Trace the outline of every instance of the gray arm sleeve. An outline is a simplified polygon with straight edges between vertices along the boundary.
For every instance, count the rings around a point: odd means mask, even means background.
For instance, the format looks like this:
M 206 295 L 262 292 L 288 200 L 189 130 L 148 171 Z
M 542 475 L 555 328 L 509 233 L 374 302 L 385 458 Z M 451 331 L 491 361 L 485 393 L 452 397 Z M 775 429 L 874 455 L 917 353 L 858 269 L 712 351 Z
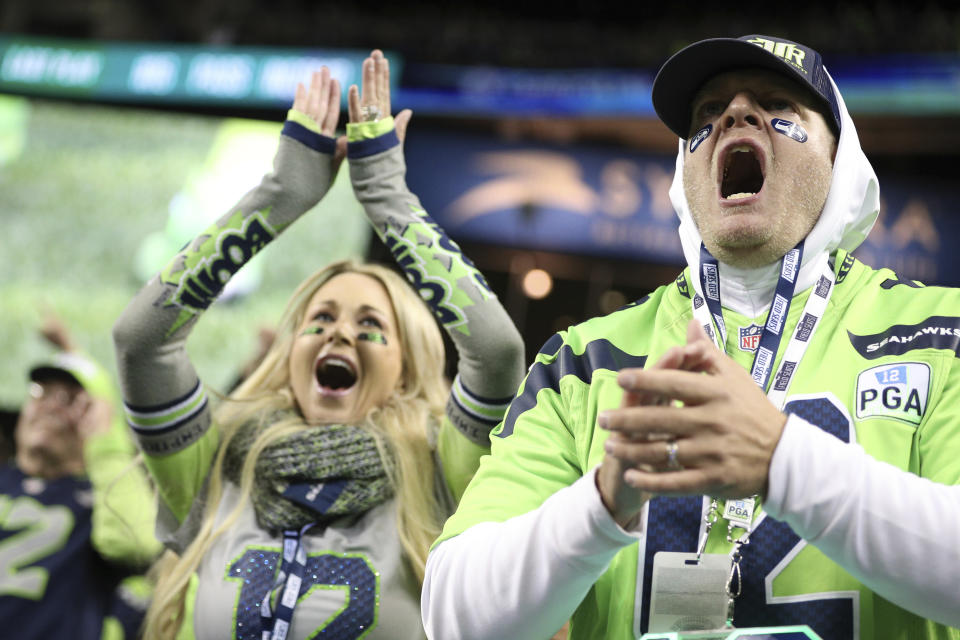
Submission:
M 421 295 L 452 339 L 458 354 L 458 370 L 447 409 L 449 419 L 464 435 L 482 446 L 488 446 L 489 432 L 501 419 L 523 376 L 524 352 L 522 340 L 515 326 L 479 271 L 437 223 L 429 217 L 416 196 L 409 192 L 405 182 L 405 164 L 401 146 L 397 143 L 384 150 L 361 156 L 355 151 L 359 145 L 351 144 L 349 153 L 351 178 L 355 192 L 375 230 L 413 286 Z
M 116 322 L 113 331 L 121 389 L 130 423 L 145 453 L 155 456 L 167 455 L 182 450 L 201 437 L 209 426 L 209 412 L 201 384 L 184 348 L 186 340 L 199 315 L 216 299 L 231 276 L 326 193 L 332 180 L 332 140 L 288 120 L 281 136 L 272 172 L 225 215 L 189 243 L 171 262 L 139 291 Z

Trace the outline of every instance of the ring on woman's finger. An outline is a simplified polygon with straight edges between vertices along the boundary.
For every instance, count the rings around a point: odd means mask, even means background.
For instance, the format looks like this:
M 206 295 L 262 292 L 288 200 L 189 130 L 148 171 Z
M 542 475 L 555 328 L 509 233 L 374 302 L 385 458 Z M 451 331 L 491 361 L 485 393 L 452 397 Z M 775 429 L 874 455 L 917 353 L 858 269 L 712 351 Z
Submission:
M 362 122 L 377 122 L 381 117 L 381 113 L 380 108 L 376 105 L 362 105 L 360 108 L 360 114 Z
M 676 440 L 672 440 L 665 443 L 667 456 L 667 469 L 675 471 L 683 470 L 683 466 L 679 462 L 677 458 L 679 445 Z

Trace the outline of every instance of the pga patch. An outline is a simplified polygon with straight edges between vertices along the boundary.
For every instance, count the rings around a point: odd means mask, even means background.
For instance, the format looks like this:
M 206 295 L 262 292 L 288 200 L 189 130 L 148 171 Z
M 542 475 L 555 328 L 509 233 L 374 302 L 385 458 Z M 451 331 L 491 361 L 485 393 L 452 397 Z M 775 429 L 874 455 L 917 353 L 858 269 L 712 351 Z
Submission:
M 930 368 L 927 363 L 907 362 L 882 365 L 865 370 L 858 375 L 856 394 L 856 419 L 879 418 L 887 418 L 902 421 L 914 425 L 919 425 L 924 415 L 928 400 L 930 385 Z

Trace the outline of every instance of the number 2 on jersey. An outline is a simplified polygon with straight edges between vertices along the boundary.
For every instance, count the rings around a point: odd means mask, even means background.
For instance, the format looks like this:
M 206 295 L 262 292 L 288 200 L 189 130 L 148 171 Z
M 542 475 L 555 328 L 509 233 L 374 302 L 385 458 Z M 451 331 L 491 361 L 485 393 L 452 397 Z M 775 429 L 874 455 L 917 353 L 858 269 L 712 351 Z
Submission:
M 0 542 L 0 596 L 14 596 L 38 600 L 43 597 L 49 575 L 48 571 L 41 567 L 30 567 L 26 566 L 43 559 L 63 546 L 73 528 L 74 518 L 69 508 L 62 506 L 47 506 L 29 497 L 23 496 L 12 499 L 3 495 L 0 499 L 0 531 L 17 531 Z
M 825 639 L 857 639 L 859 634 L 859 610 L 858 592 L 839 587 L 834 590 L 802 593 L 786 596 L 774 596 L 773 583 L 801 553 L 807 545 L 785 524 L 764 516 L 752 533 L 749 545 L 744 547 L 741 568 L 745 577 L 742 593 L 736 598 L 734 610 L 734 625 L 739 628 L 806 624 Z M 675 499 L 655 499 L 650 502 L 649 523 L 644 562 L 643 606 L 641 612 L 641 628 L 645 630 L 649 620 L 650 576 L 653 554 L 660 550 L 691 551 L 696 545 L 696 531 L 690 527 L 701 518 L 702 499 L 698 497 Z M 815 396 L 792 399 L 784 408 L 784 413 L 795 414 L 845 442 L 850 442 L 851 421 L 841 404 L 833 397 Z
M 307 637 L 315 637 L 322 629 L 324 637 L 336 640 L 359 640 L 375 626 L 379 596 L 379 582 L 376 574 L 363 557 L 329 553 L 308 556 L 299 598 L 303 598 L 314 588 L 344 589 L 346 605 Z M 235 640 L 260 640 L 260 617 L 259 604 L 266 592 L 274 582 L 276 570 L 280 563 L 280 552 L 249 547 L 242 556 L 228 568 L 228 579 L 241 581 L 234 633 Z

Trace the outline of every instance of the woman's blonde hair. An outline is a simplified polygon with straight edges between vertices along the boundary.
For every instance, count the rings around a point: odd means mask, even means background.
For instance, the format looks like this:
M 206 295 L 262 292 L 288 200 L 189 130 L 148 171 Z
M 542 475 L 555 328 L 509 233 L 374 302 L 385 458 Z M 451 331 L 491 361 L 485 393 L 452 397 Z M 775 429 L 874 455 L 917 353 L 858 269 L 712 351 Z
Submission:
M 290 384 L 289 353 L 309 302 L 318 289 L 338 274 L 351 273 L 365 274 L 381 283 L 389 295 L 397 318 L 402 354 L 401 385 L 382 406 L 372 409 L 361 426 L 374 436 L 398 500 L 397 526 L 404 553 L 418 579 L 422 582 L 428 549 L 439 533 L 444 515 L 437 495 L 432 445 L 450 387 L 443 374 L 444 346 L 438 325 L 417 293 L 395 272 L 381 265 L 337 262 L 310 275 L 294 292 L 280 321 L 274 342 L 259 365 L 216 410 L 214 422 L 221 432 L 221 442 L 210 472 L 203 515 L 197 535 L 181 556 L 164 558 L 157 566 L 157 585 L 145 623 L 145 638 L 174 638 L 182 622 L 185 595 L 190 579 L 215 540 L 234 525 L 249 502 L 257 457 L 267 447 L 286 436 L 310 428 L 323 428 L 307 425 L 298 412 L 291 412 L 292 417 L 267 425 L 265 420 L 277 411 L 297 408 Z M 240 477 L 241 499 L 219 526 L 214 526 L 223 488 L 224 453 L 240 426 L 252 420 L 260 420 L 260 431 L 245 458 Z

